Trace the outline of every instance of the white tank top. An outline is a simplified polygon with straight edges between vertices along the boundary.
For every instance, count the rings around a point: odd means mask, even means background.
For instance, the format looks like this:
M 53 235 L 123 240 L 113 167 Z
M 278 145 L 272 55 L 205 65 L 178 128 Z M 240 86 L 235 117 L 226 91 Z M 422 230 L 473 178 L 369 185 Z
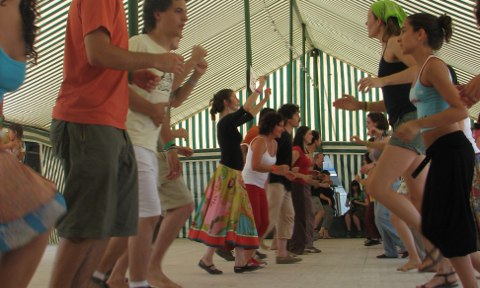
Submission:
M 242 172 L 243 179 L 245 184 L 255 185 L 260 188 L 265 189 L 266 182 L 268 178 L 269 172 L 260 172 L 252 170 L 252 157 L 253 153 L 251 149 L 251 146 L 256 139 L 264 136 L 258 136 L 252 140 L 249 146 L 248 145 L 248 150 L 246 158 L 246 162 Z M 267 144 L 265 144 L 267 148 L 265 152 L 262 156 L 261 163 L 265 165 L 274 165 L 276 162 L 276 155 L 272 156 L 269 153 Z M 276 146 L 276 141 L 274 141 L 274 142 Z

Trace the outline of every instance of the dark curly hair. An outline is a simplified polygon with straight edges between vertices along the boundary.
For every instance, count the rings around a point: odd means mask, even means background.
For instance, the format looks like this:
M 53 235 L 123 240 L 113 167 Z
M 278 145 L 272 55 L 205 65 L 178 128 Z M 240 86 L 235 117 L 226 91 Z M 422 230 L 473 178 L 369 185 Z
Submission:
M 294 114 L 299 113 L 299 106 L 295 104 L 284 104 L 278 109 L 278 113 L 283 117 L 285 121 L 292 118 Z
M 275 112 L 268 112 L 260 119 L 259 128 L 259 134 L 267 136 L 268 135 L 273 132 L 276 126 L 283 122 L 283 117 L 279 114 Z
M 37 63 L 38 54 L 37 53 L 34 45 L 36 37 L 40 28 L 34 24 L 39 16 L 37 8 L 37 0 L 20 0 L 19 10 L 22 20 L 22 28 L 23 38 L 25 42 L 25 54 L 30 63 L 35 64 Z M 4 5 L 6 0 L 0 0 L 0 5 Z
M 163 12 L 167 10 L 172 4 L 173 0 L 145 0 L 144 5 L 144 10 L 143 14 L 144 26 L 143 33 L 147 33 L 151 31 L 155 28 L 156 19 L 155 18 L 155 12 Z M 186 3 L 189 0 L 185 0 Z
M 226 99 L 229 103 L 231 95 L 234 91 L 230 89 L 222 89 L 214 95 L 214 96 L 210 101 L 210 105 L 211 107 L 210 112 L 212 120 L 215 121 L 215 115 L 218 113 L 222 112 L 225 108 L 225 106 L 224 102 Z
M 14 132 L 15 132 L 16 138 L 21 139 L 23 136 L 23 127 L 21 125 L 14 123 L 7 128 L 11 130 Z
M 387 119 L 383 113 L 375 112 L 371 112 L 366 116 L 374 123 L 375 123 L 376 128 L 383 131 L 388 131 L 389 129 L 389 124 Z
M 320 139 L 320 133 L 318 131 L 314 130 L 311 131 L 312 135 L 312 139 L 311 143 L 308 144 L 311 145 L 316 141 Z
M 438 50 L 442 47 L 444 39 L 448 43 L 451 37 L 453 32 L 452 27 L 452 18 L 447 15 L 440 15 L 439 17 L 426 13 L 416 13 L 418 14 L 413 14 L 407 17 L 407 20 L 412 27 L 414 31 L 418 31 L 420 29 L 424 29 L 427 35 L 428 39 L 428 45 L 434 50 Z

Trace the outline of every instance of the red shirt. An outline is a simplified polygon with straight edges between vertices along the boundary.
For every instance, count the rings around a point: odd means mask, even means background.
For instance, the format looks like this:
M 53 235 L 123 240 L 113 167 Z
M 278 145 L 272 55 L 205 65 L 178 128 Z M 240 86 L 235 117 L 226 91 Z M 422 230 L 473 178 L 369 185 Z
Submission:
M 293 151 L 299 152 L 299 156 L 295 163 L 294 162 L 292 167 L 299 167 L 299 173 L 303 174 L 308 175 L 310 170 L 312 166 L 312 162 L 310 158 L 305 154 L 300 146 L 293 146 Z M 302 179 L 298 179 L 298 178 L 293 181 L 295 182 L 304 184 L 308 184 Z
M 52 114 L 53 118 L 70 122 L 111 126 L 121 129 L 126 129 L 125 124 L 128 107 L 128 77 L 126 71 L 101 68 L 92 66 L 88 63 L 84 39 L 88 34 L 100 28 L 107 30 L 110 36 L 110 43 L 122 49 L 128 50 L 128 33 L 123 2 L 119 0 L 73 0 L 70 6 L 67 22 L 67 27 L 65 41 L 63 73 L 63 79 L 58 97 Z

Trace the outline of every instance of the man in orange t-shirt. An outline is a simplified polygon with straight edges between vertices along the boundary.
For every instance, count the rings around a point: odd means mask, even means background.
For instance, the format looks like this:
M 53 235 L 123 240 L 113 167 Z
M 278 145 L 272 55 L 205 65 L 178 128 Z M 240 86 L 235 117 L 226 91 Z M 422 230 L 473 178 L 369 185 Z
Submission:
M 53 119 L 51 129 L 51 140 L 55 154 L 63 160 L 65 172 L 65 185 L 64 194 L 68 209 L 67 215 L 58 222 L 58 232 L 62 239 L 59 246 L 51 280 L 50 287 L 86 287 L 96 265 L 100 260 L 110 237 L 128 237 L 136 234 L 138 215 L 137 169 L 131 142 L 125 130 L 125 124 L 129 98 L 127 71 L 150 68 L 155 68 L 166 72 L 181 73 L 184 66 L 182 57 L 173 53 L 155 54 L 128 52 L 128 35 L 123 0 L 73 0 L 69 10 L 65 40 L 63 79 L 58 98 L 53 111 Z M 152 107 L 149 117 L 162 117 L 164 110 L 163 104 Z M 176 31 L 181 36 L 183 25 Z

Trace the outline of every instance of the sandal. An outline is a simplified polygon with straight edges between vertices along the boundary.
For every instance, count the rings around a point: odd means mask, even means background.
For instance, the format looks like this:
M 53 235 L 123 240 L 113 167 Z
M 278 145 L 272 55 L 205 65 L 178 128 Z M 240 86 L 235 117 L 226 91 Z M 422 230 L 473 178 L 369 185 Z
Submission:
M 449 281 L 448 278 L 449 277 L 456 274 L 455 270 L 451 272 L 447 273 L 436 273 L 433 278 L 438 277 L 443 277 L 443 282 L 437 285 L 432 287 L 433 288 L 448 288 L 457 287 L 458 285 L 458 280 Z M 423 288 L 427 288 L 427 286 L 426 286 L 428 283 L 424 284 L 423 284 L 419 287 Z
M 223 272 L 222 271 L 217 269 L 214 264 L 210 265 L 206 265 L 203 261 L 202 259 L 201 259 L 198 264 L 198 266 L 210 274 L 215 275 L 223 274 Z
M 438 250 L 437 248 L 433 248 L 433 249 L 429 251 L 425 250 L 426 254 L 425 257 L 420 265 L 419 269 L 418 270 L 419 273 L 428 272 L 436 272 L 436 267 L 442 258 L 442 256 Z M 430 260 L 432 262 L 426 266 L 422 266 L 422 265 L 426 260 Z M 436 258 L 433 257 L 436 252 L 438 253 Z

